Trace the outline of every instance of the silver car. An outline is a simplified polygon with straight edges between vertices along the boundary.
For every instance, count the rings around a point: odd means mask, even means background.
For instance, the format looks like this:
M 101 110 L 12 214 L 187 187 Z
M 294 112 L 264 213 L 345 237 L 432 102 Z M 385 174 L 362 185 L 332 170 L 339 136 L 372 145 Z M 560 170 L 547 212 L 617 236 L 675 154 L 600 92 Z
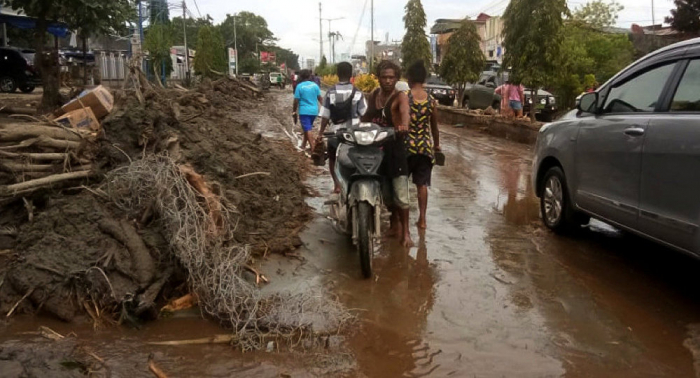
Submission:
M 593 217 L 679 250 L 700 256 L 700 38 L 673 45 L 649 54 L 620 72 L 597 91 L 582 97 L 575 117 L 546 125 L 540 130 L 533 167 L 533 183 L 540 201 L 543 221 L 553 231 L 566 231 L 586 223 Z

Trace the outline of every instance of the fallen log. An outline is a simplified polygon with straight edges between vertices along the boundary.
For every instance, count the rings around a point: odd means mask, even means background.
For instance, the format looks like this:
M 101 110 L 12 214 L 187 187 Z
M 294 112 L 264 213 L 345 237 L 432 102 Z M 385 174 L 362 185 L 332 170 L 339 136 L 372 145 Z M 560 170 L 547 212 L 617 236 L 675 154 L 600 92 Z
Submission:
M 27 108 L 7 107 L 2 107 L 4 108 L 0 108 L 0 113 L 5 114 L 11 114 L 9 115 L 18 114 L 28 115 L 32 116 L 37 114 L 36 109 L 34 108 Z
M 44 136 L 39 136 L 39 137 L 23 140 L 19 144 L 0 147 L 0 150 L 12 150 L 24 148 L 33 146 L 51 148 L 66 150 L 71 149 L 79 149 L 81 146 L 81 142 L 55 139 L 50 137 Z
M 63 161 L 71 157 L 66 153 L 18 153 L 8 152 L 0 150 L 0 156 L 17 159 L 23 159 L 33 161 Z
M 0 186 L 0 197 L 7 197 L 16 195 L 22 193 L 30 192 L 45 187 L 50 187 L 55 184 L 61 183 L 72 180 L 87 178 L 95 174 L 93 171 L 81 171 L 77 172 L 72 172 L 54 175 L 11 185 Z
M 98 228 L 124 245 L 130 253 L 131 267 L 134 272 L 141 289 L 145 289 L 152 281 L 156 270 L 155 263 L 149 251 L 142 238 L 128 221 L 123 219 L 119 221 L 109 218 L 105 218 L 98 222 Z
M 197 339 L 181 340 L 172 341 L 154 342 L 148 342 L 149 345 L 170 346 L 191 345 L 214 344 L 229 344 L 235 341 L 237 339 L 231 334 L 221 334 L 210 337 Z
M 154 360 L 152 355 L 150 355 L 148 360 L 149 364 L 149 370 L 153 373 L 156 378 L 168 378 L 166 374 L 157 366 Z
M 0 141 L 8 142 L 17 141 L 22 141 L 30 138 L 41 137 L 46 137 L 58 140 L 62 140 L 78 142 L 84 138 L 76 132 L 61 128 L 49 126 L 30 124 L 20 124 L 12 123 L 1 126 L 0 129 Z
M 40 172 L 51 171 L 60 168 L 58 166 L 50 164 L 30 164 L 20 163 L 8 161 L 0 161 L 0 170 L 8 172 Z

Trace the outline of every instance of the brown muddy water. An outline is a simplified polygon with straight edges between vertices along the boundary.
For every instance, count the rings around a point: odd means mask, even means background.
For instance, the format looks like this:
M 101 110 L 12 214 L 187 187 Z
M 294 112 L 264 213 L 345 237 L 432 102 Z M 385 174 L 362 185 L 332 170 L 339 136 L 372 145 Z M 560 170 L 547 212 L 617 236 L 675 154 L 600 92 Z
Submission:
M 411 227 L 416 247 L 407 250 L 388 240 L 377 249 L 374 279 L 361 280 L 358 256 L 345 237 L 334 232 L 325 216 L 324 201 L 332 186 L 326 171 L 314 168 L 308 182 L 320 195 L 307 201 L 318 213 L 302 235 L 301 258 L 271 257 L 262 267 L 272 283 L 263 290 L 303 290 L 324 288 L 359 316 L 355 333 L 330 339 L 325 349 L 294 353 L 260 352 L 242 354 L 225 345 L 165 347 L 147 345 L 149 341 L 201 338 L 226 332 L 213 323 L 200 318 L 196 310 L 145 325 L 139 330 L 126 328 L 94 330 L 90 324 L 65 324 L 41 318 L 14 317 L 0 327 L 0 376 L 78 376 L 82 373 L 60 366 L 72 352 L 88 350 L 104 360 L 111 377 L 148 377 L 149 353 L 169 377 L 305 377 L 309 376 L 398 377 L 696 377 L 700 361 L 700 299 L 696 277 L 700 263 L 597 222 L 574 237 L 559 237 L 540 227 L 538 205 L 530 184 L 531 148 L 466 130 L 444 127 L 442 142 L 448 165 L 435 168 L 428 209 L 428 229 L 421 233 Z M 282 123 L 290 130 L 284 115 L 291 96 L 276 94 L 276 110 L 264 123 L 277 125 L 268 134 L 280 137 Z M 65 335 L 74 332 L 76 336 L 55 342 L 30 334 L 43 324 Z M 417 215 L 414 192 L 412 218 Z

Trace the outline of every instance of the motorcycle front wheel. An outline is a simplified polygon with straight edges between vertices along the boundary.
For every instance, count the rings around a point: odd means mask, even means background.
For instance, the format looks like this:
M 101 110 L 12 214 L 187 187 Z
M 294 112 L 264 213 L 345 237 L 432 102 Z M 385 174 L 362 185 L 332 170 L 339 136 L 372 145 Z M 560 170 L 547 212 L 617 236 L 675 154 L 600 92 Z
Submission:
M 358 203 L 357 208 L 357 228 L 358 232 L 357 239 L 362 273 L 365 278 L 370 278 L 372 275 L 372 264 L 374 247 L 372 234 L 374 229 L 373 224 L 373 207 L 367 202 L 363 201 Z

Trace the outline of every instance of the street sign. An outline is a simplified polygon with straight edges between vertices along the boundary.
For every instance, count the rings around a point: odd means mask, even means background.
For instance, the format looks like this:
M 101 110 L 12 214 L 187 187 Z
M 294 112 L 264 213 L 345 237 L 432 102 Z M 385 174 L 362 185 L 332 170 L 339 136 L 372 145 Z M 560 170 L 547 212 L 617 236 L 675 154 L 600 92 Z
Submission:
M 236 72 L 236 63 L 237 65 L 236 58 L 236 50 L 232 48 L 228 48 L 229 66 L 229 75 L 234 76 L 235 76 Z

